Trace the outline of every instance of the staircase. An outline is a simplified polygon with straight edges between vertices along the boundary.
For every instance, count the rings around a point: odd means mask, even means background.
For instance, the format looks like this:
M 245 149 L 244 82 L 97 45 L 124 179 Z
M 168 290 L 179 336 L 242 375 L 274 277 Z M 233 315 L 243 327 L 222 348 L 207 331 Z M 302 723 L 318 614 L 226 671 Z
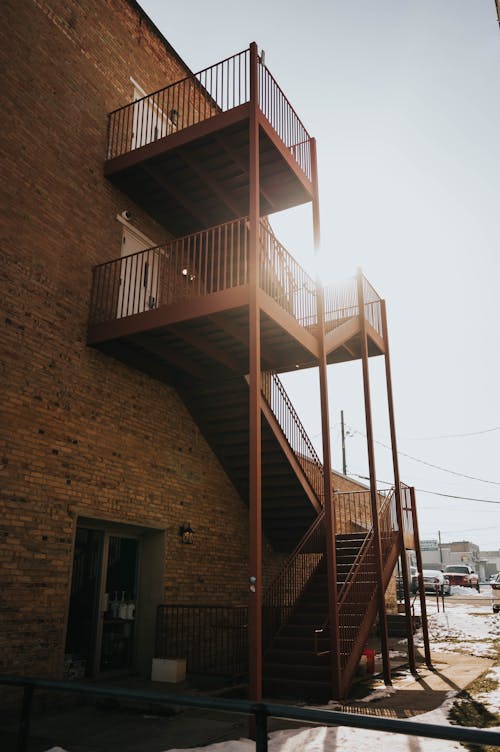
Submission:
M 262 504 L 263 530 L 276 551 L 289 554 L 310 526 L 322 507 L 322 466 L 277 376 L 273 374 L 263 374 L 262 411 Z M 186 381 L 178 387 L 182 398 L 243 500 L 248 504 L 249 470 L 249 410 L 248 384 L 245 378 L 235 378 L 214 383 Z
M 275 550 L 290 555 L 278 578 L 263 596 L 263 682 L 266 695 L 328 701 L 332 695 L 332 679 L 323 495 L 323 467 L 281 383 L 275 374 L 265 373 L 262 377 L 261 407 L 262 415 L 262 529 Z M 378 583 L 375 542 L 369 490 L 335 494 L 337 581 L 339 632 L 337 645 L 340 665 L 339 685 L 341 698 L 348 693 L 367 639 L 376 620 Z M 248 384 L 246 378 L 236 377 L 216 382 L 186 381 L 178 386 L 179 393 L 243 500 L 248 503 L 249 471 L 249 413 Z M 395 512 L 395 497 L 393 492 L 387 496 L 378 495 L 378 524 L 381 538 L 383 571 L 382 588 L 386 589 L 401 551 Z
M 298 546 L 277 579 L 265 594 L 264 601 L 265 624 L 264 687 L 265 693 L 280 697 L 299 697 L 310 700 L 328 701 L 332 694 L 332 680 L 330 630 L 328 616 L 328 583 L 326 567 L 324 517 L 322 512 Z M 377 610 L 378 581 L 374 532 L 372 527 L 364 532 L 354 531 L 336 535 L 337 581 L 337 595 L 339 626 L 339 638 L 334 648 L 339 652 L 340 673 L 339 680 L 339 697 L 345 697 L 348 693 L 367 639 L 375 622 Z M 394 494 L 389 494 L 379 505 L 379 525 L 382 539 L 383 573 L 382 587 L 385 592 L 400 552 L 399 536 L 394 527 Z M 348 506 L 354 506 L 349 497 L 364 495 L 364 504 L 369 503 L 369 492 L 346 494 Z M 345 502 L 338 493 L 335 502 L 336 509 L 341 510 L 346 518 Z M 358 512 L 363 506 L 359 501 L 354 505 Z M 352 519 L 352 528 L 362 527 Z M 286 609 L 279 607 L 286 601 Z
M 272 640 L 269 648 L 264 655 L 264 691 L 267 696 L 299 698 L 305 700 L 329 701 L 332 693 L 332 679 L 329 634 L 325 628 L 317 634 L 316 629 L 325 622 L 325 613 L 328 608 L 328 581 L 326 565 L 326 558 L 323 554 L 320 560 L 293 609 L 287 621 Z M 336 536 L 337 568 L 337 593 L 339 594 L 366 538 L 366 534 L 355 533 Z

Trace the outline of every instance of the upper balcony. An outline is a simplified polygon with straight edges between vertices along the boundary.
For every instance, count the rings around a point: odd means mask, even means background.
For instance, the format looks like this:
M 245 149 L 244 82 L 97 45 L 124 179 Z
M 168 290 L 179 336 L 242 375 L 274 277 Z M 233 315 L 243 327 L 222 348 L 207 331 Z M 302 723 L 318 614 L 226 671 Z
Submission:
M 232 375 L 246 375 L 249 371 L 249 310 L 250 290 L 248 274 L 249 220 L 243 218 L 174 240 L 164 245 L 107 262 L 94 268 L 88 336 L 88 343 L 156 377 L 171 381 L 183 373 L 202 379 Z M 259 238 L 259 279 L 258 300 L 261 324 L 261 359 L 263 369 L 283 372 L 317 365 L 319 356 L 317 290 L 316 284 L 277 239 L 267 221 L 261 220 Z M 325 339 L 328 363 L 334 363 L 361 358 L 361 324 L 357 284 L 354 278 L 349 284 L 325 289 Z M 381 299 L 367 280 L 362 278 L 363 310 L 368 336 L 369 355 L 378 355 L 384 352 Z
M 251 96 L 256 98 L 259 133 L 259 179 L 261 216 L 313 200 L 313 159 L 311 137 L 252 44 L 250 48 L 197 73 L 118 109 L 109 114 L 105 175 L 134 201 L 177 237 L 248 215 L 250 178 L 249 155 Z

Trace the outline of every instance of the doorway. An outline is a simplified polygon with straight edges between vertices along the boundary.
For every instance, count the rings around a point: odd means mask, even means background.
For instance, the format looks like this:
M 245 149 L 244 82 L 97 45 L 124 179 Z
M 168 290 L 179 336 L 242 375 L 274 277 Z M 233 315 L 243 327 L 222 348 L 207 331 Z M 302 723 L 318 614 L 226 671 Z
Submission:
M 76 533 L 66 644 L 66 662 L 73 665 L 73 674 L 90 676 L 109 671 L 127 671 L 133 667 L 137 593 L 137 581 L 139 557 L 139 542 L 136 537 L 111 533 L 107 531 L 79 526 Z
M 163 601 L 165 548 L 165 530 L 79 517 L 76 526 L 72 576 L 69 603 L 65 653 L 65 677 L 74 679 L 108 675 L 112 672 L 121 673 L 137 672 L 145 676 L 150 675 L 154 647 L 157 606 Z
M 154 248 L 155 244 L 142 233 L 131 225 L 123 225 L 121 249 L 120 280 L 117 304 L 117 318 L 131 315 L 149 310 L 157 306 L 159 256 L 158 251 Z

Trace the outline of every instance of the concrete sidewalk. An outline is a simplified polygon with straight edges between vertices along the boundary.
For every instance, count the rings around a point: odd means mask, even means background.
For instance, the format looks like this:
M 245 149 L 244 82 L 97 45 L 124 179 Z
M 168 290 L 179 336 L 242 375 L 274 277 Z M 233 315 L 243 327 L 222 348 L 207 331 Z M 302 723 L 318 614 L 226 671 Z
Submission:
M 86 704 L 51 710 L 37 709 L 33 714 L 28 752 L 42 752 L 56 746 L 72 752 L 160 752 L 175 747 L 195 747 L 229 739 L 238 739 L 247 735 L 248 721 L 246 717 L 233 714 L 198 710 L 173 710 L 152 706 L 140 708 L 131 704 L 127 707 L 112 701 L 102 701 L 97 704 Z M 433 654 L 434 671 L 430 671 L 424 664 L 420 664 L 418 679 L 401 668 L 394 678 L 396 693 L 372 702 L 350 701 L 335 708 L 355 713 L 370 714 L 392 718 L 406 718 L 433 710 L 441 705 L 450 691 L 458 692 L 466 687 L 492 665 L 492 660 L 456 653 Z M 168 693 L 205 694 L 207 689 L 200 690 L 188 685 L 169 685 L 132 679 L 115 685 Z M 17 718 L 12 716 L 0 722 L 2 752 L 13 752 L 16 748 Z M 277 719 L 269 719 L 269 731 L 301 725 Z M 380 677 L 364 683 L 365 694 L 369 693 L 374 682 L 380 684 Z M 265 698 L 270 701 L 283 702 L 280 698 Z

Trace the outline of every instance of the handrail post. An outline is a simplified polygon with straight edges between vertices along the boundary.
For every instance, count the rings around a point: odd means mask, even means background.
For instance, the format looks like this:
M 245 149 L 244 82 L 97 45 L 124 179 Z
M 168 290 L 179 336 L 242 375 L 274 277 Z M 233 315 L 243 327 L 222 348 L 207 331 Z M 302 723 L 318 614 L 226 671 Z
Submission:
M 333 699 L 341 699 L 342 690 L 341 685 L 340 636 L 337 573 L 336 546 L 336 516 L 334 504 L 332 484 L 330 430 L 329 417 L 327 373 L 327 363 L 325 345 L 324 309 L 323 291 L 321 284 L 318 279 L 317 286 L 317 295 L 320 353 L 319 362 L 320 391 L 323 457 L 324 508 L 325 512 L 325 539 L 328 580 L 328 589 L 332 683 L 332 691 Z
M 409 571 L 406 551 L 401 496 L 401 483 L 399 469 L 393 397 L 389 342 L 385 300 L 381 300 L 382 328 L 385 352 L 384 356 L 390 432 L 396 503 L 396 513 L 399 530 L 405 611 L 407 634 L 407 641 L 409 665 L 412 674 L 416 674 L 415 650 L 413 636 L 413 626 L 411 614 L 409 583 Z
M 26 752 L 29 733 L 31 710 L 34 691 L 33 685 L 25 685 L 23 692 L 23 698 L 18 735 L 16 752 Z
M 259 157 L 259 127 L 258 52 L 257 45 L 253 42 L 250 46 L 250 96 L 249 141 L 249 581 L 248 585 L 249 605 L 249 698 L 258 702 L 262 699 L 262 551 L 261 466 L 261 408 L 260 404 L 261 386 L 260 323 L 259 286 L 259 228 L 260 212 Z
M 368 343 L 364 301 L 363 280 L 362 272 L 358 269 L 357 282 L 357 290 L 359 314 L 364 395 L 367 444 L 370 481 L 370 492 L 376 553 L 376 560 L 378 583 L 378 606 L 383 666 L 384 680 L 387 685 L 391 684 L 391 675 L 388 644 L 388 633 L 385 602 L 385 593 L 383 583 L 383 572 L 382 549 L 378 510 L 374 444 L 372 420 L 368 357 Z
M 315 251 L 318 252 L 320 244 L 320 220 L 319 197 L 317 159 L 316 138 L 311 138 L 310 142 L 311 158 L 312 188 L 313 196 L 312 203 L 313 223 L 314 243 Z
M 420 603 L 421 607 L 422 629 L 424 645 L 424 649 L 426 664 L 429 669 L 433 669 L 430 649 L 426 608 L 425 589 L 422 575 L 423 565 L 420 544 L 418 523 L 416 507 L 415 487 L 410 487 L 411 510 L 413 523 L 417 564 Z
M 268 716 L 267 707 L 262 702 L 253 707 L 255 726 L 255 732 L 256 752 L 268 752 L 267 720 Z

